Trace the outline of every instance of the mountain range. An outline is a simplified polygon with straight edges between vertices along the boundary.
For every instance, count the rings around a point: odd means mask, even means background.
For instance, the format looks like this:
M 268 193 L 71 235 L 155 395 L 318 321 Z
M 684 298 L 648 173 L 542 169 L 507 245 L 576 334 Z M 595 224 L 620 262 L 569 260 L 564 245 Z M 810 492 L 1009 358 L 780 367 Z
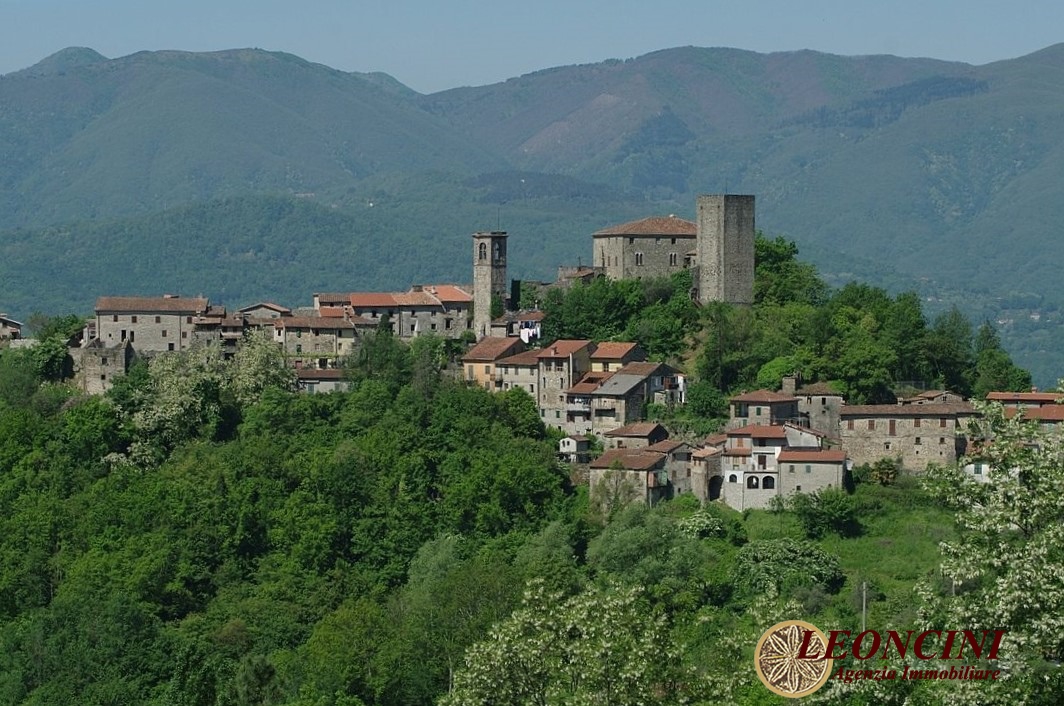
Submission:
M 413 281 L 469 281 L 469 233 L 498 227 L 510 231 L 512 275 L 550 280 L 557 264 L 589 260 L 592 231 L 649 214 L 692 216 L 696 193 L 756 193 L 760 229 L 789 238 L 835 284 L 856 277 L 890 288 L 919 290 L 933 312 L 957 303 L 975 320 L 998 321 L 1007 347 L 1045 385 L 1064 371 L 1057 279 L 1064 241 L 1053 234 L 1064 219 L 1064 130 L 1064 43 L 1020 58 L 983 65 L 884 56 L 842 57 L 809 51 L 763 54 L 731 49 L 682 47 L 627 60 L 547 69 L 494 84 L 421 95 L 384 74 L 342 72 L 287 54 L 248 49 L 208 53 L 144 52 L 111 60 L 87 48 L 68 48 L 24 70 L 0 76 L 0 309 L 23 316 L 32 311 L 88 313 L 97 294 L 202 293 L 234 306 L 269 297 L 290 305 L 307 304 L 313 290 L 405 289 Z

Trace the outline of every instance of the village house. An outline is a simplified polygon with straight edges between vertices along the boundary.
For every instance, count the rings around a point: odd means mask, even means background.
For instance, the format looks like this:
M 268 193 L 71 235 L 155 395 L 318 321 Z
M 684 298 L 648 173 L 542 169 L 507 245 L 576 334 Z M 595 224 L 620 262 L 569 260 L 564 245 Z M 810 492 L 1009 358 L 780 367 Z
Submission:
M 778 425 L 786 422 L 801 423 L 797 396 L 774 392 L 767 390 L 758 390 L 732 397 L 729 401 L 730 405 L 730 418 L 728 427 L 735 428 L 751 425 Z
M 23 324 L 7 316 L 8 315 L 0 312 L 0 341 L 5 340 L 16 340 L 22 338 L 22 332 Z
M 568 435 L 559 440 L 559 459 L 572 464 L 580 463 L 581 464 L 588 463 L 590 455 L 590 441 L 589 437 L 581 435 Z
M 591 356 L 591 371 L 596 372 L 613 372 L 618 371 L 629 363 L 646 361 L 646 354 L 636 343 L 628 342 L 604 342 L 598 344 Z
M 666 468 L 667 456 L 663 453 L 641 449 L 611 449 L 590 463 L 589 482 L 589 494 L 593 503 L 614 507 L 635 502 L 640 502 L 652 505 L 671 496 L 668 472 Z
M 394 334 L 402 339 L 411 339 L 420 335 L 433 334 L 448 338 L 460 338 L 465 331 L 472 329 L 471 317 L 473 296 L 456 285 L 414 285 L 408 292 L 398 293 L 368 292 L 340 293 L 315 293 L 313 297 L 314 309 L 337 308 L 347 311 L 348 316 L 360 317 L 377 324 L 383 319 L 389 320 Z
M 544 423 L 550 426 L 565 428 L 566 417 L 566 391 L 590 369 L 590 358 L 594 345 L 590 340 L 558 340 L 540 350 L 536 355 L 539 366 L 538 406 Z
M 490 337 L 515 337 L 520 339 L 523 343 L 528 344 L 539 340 L 541 336 L 544 313 L 538 310 L 527 310 L 514 312 L 506 312 L 500 317 L 493 320 L 490 327 Z
M 645 451 L 659 453 L 665 455 L 665 462 L 664 467 L 667 472 L 671 489 L 670 497 L 692 492 L 692 476 L 691 472 L 692 460 L 692 447 L 685 442 L 672 439 L 665 439 L 645 447 Z
M 300 317 L 289 316 L 272 319 L 273 339 L 281 348 L 285 356 L 294 368 L 315 368 L 322 369 L 338 367 L 340 359 L 352 353 L 356 346 L 356 331 L 359 326 L 371 328 L 375 325 L 371 322 L 354 316 L 349 319 L 333 317 Z
M 638 422 L 615 429 L 604 434 L 604 445 L 606 449 L 634 449 L 645 448 L 668 438 L 668 432 L 663 426 L 655 422 Z
M 946 404 L 936 403 L 899 405 L 846 405 L 841 409 L 841 445 L 856 465 L 873 463 L 883 458 L 896 458 L 905 469 L 923 471 L 929 463 L 953 464 L 963 454 L 967 443 L 966 423 L 978 414 L 968 402 Z
M 210 307 L 208 298 L 182 298 L 171 294 L 161 297 L 132 297 L 106 296 L 98 298 L 95 308 L 96 320 L 96 337 L 108 348 L 128 341 L 138 353 L 145 354 L 185 350 L 191 345 L 194 328 L 193 318 L 206 316 Z
M 496 361 L 494 365 L 494 371 L 497 378 L 502 380 L 503 391 L 516 388 L 526 390 L 538 402 L 539 374 L 540 361 L 538 357 L 540 350 L 527 351 Z
M 840 412 L 845 400 L 829 383 L 819 382 L 798 387 L 798 376 L 783 377 L 781 395 L 797 397 L 798 403 L 798 414 L 802 424 L 819 431 L 834 439 L 839 439 Z
M 237 316 L 252 319 L 264 319 L 277 318 L 285 316 L 292 316 L 292 310 L 283 306 L 270 302 L 262 302 L 237 309 Z
M 351 389 L 351 383 L 346 377 L 346 371 L 341 369 L 301 368 L 296 371 L 298 388 L 301 392 L 312 393 L 345 392 Z
M 956 393 L 944 390 L 932 390 L 919 393 L 911 397 L 897 399 L 899 404 L 907 405 L 912 404 L 952 404 L 965 402 L 964 397 Z
M 986 397 L 986 401 L 1002 404 L 1005 408 L 1034 408 L 1046 405 L 1052 405 L 1064 401 L 1064 393 L 1056 392 L 1040 392 L 1036 390 L 1028 392 L 989 392 Z
M 511 357 L 523 351 L 525 345 L 520 338 L 506 338 L 484 337 L 461 358 L 466 380 L 491 391 L 498 391 L 503 389 L 503 375 L 496 372 L 496 364 L 503 359 Z

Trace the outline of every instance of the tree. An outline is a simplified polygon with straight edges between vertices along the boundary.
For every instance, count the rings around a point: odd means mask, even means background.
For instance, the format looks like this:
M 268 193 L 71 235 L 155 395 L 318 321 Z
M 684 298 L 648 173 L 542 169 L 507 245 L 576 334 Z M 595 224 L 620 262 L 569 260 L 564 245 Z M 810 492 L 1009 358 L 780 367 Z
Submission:
M 265 332 L 254 331 L 246 334 L 229 365 L 227 379 L 225 385 L 242 407 L 253 404 L 259 400 L 267 389 L 274 388 L 290 392 L 295 389 L 296 380 L 295 371 L 289 367 L 279 346 L 271 340 Z
M 930 468 L 924 484 L 933 499 L 957 513 L 957 537 L 942 544 L 941 581 L 925 581 L 919 586 L 921 619 L 925 627 L 977 630 L 1005 630 L 997 665 L 1005 677 L 977 689 L 963 682 L 948 685 L 959 693 L 956 700 L 992 704 L 1056 704 L 1064 690 L 1064 676 L 1059 666 L 1064 657 L 1064 560 L 1064 442 L 1059 431 L 1046 432 L 1016 416 L 1007 420 L 1000 405 L 983 407 L 985 443 L 971 460 L 988 465 L 984 482 L 977 482 L 959 466 Z
M 819 539 L 831 531 L 843 536 L 854 536 L 860 532 L 855 508 L 851 498 L 846 492 L 838 488 L 824 488 L 812 494 L 796 493 L 790 498 L 789 507 L 795 514 L 807 537 L 811 539 Z

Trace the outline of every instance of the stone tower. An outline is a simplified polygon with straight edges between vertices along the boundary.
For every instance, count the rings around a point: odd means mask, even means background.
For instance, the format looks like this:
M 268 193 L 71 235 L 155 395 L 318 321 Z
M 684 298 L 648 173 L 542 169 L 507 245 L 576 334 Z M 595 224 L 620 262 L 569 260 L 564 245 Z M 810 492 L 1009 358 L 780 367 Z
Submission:
M 755 218 L 755 197 L 751 195 L 700 195 L 697 199 L 697 261 L 699 273 L 697 284 L 699 302 L 720 301 L 735 304 L 753 304 Z
M 505 302 L 508 293 L 507 288 L 506 264 L 507 232 L 478 232 L 473 234 L 473 329 L 478 340 L 490 334 L 492 298 L 497 296 Z

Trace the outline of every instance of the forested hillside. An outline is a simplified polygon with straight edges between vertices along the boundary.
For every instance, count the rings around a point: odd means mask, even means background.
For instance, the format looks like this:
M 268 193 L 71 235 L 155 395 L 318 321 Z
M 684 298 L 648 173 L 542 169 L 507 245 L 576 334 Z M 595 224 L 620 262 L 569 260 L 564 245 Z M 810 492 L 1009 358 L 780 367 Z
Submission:
M 63 381 L 63 341 L 78 321 L 49 321 L 37 349 L 0 352 L 0 702 L 16 704 L 352 705 L 594 702 L 607 704 L 778 703 L 756 680 L 750 657 L 760 632 L 780 619 L 802 616 L 825 629 L 854 629 L 866 602 L 868 624 L 904 630 L 931 626 L 1008 627 L 1007 680 L 989 687 L 936 682 L 830 684 L 824 698 L 834 703 L 970 702 L 1052 704 L 1063 685 L 1053 664 L 1061 638 L 1042 624 L 1064 595 L 1053 573 L 1037 572 L 1038 558 L 1061 550 L 1049 528 L 1061 526 L 1058 475 L 1063 472 L 1059 444 L 1029 445 L 1027 431 L 1001 421 L 997 486 L 977 486 L 949 469 L 931 474 L 926 486 L 887 467 L 859 468 L 853 493 L 832 489 L 768 511 L 742 513 L 683 497 L 648 508 L 624 508 L 576 483 L 555 456 L 556 438 L 542 427 L 534 400 L 520 389 L 494 395 L 441 374 L 453 352 L 443 340 L 423 336 L 407 347 L 381 328 L 348 361 L 352 392 L 316 395 L 294 393 L 292 374 L 269 339 L 249 337 L 232 361 L 209 345 L 139 363 L 103 397 L 83 397 Z M 986 368 L 1022 375 L 982 331 L 974 359 L 970 325 L 955 313 L 927 325 L 915 298 L 856 285 L 831 293 L 785 240 L 758 242 L 757 302 L 752 309 L 692 307 L 684 281 L 598 283 L 546 301 L 552 325 L 574 335 L 633 336 L 657 355 L 698 358 L 688 411 L 667 421 L 675 430 L 711 428 L 722 392 L 751 382 L 771 384 L 795 362 L 870 399 L 884 392 L 881 378 L 922 360 L 948 384 L 987 385 L 971 375 Z M 1046 613 L 995 586 L 1036 586 Z M 1010 474 L 1016 466 L 1044 469 L 1033 491 Z M 989 541 L 1001 557 L 1024 552 L 1025 561 L 1005 565 L 981 551 Z M 905 355 L 887 358 L 901 340 L 911 343 Z M 676 340 L 677 319 L 693 337 Z M 959 548 L 940 558 L 943 540 Z M 793 320 L 787 333 L 770 324 Z

